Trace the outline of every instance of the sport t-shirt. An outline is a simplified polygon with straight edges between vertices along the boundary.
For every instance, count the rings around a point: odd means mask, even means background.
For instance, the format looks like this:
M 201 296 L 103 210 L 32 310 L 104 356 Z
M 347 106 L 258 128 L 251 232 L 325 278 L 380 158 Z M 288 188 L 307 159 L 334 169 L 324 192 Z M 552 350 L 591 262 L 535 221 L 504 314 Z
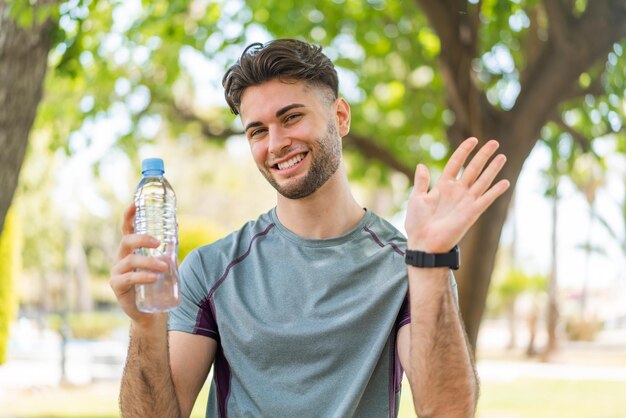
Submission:
M 282 226 L 273 209 L 223 239 L 192 251 L 180 266 L 182 304 L 169 314 L 169 329 L 201 335 L 215 339 L 218 343 L 206 417 L 396 417 L 402 374 L 395 346 L 397 330 L 410 321 L 407 294 L 407 269 L 403 258 L 406 241 L 403 235 L 389 223 L 370 211 L 365 211 L 362 220 L 352 231 L 340 237 L 320 240 L 301 238 Z

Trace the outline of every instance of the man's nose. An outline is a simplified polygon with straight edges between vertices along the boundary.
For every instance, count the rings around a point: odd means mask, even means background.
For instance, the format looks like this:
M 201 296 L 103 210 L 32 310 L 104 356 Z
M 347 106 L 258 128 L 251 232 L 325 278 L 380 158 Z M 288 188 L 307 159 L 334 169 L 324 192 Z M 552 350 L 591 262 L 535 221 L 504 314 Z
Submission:
M 270 154 L 277 156 L 281 156 L 282 153 L 291 146 L 291 138 L 287 134 L 283 128 L 279 127 L 270 127 L 268 130 L 269 146 L 268 150 Z

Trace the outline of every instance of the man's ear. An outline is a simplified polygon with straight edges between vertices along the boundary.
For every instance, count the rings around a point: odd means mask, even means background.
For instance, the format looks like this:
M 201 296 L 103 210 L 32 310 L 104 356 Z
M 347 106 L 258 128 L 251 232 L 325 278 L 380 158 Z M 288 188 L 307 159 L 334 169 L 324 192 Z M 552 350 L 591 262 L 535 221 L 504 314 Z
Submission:
M 349 133 L 350 127 L 351 115 L 350 106 L 344 98 L 340 97 L 335 102 L 335 117 L 337 118 L 338 130 L 339 135 L 343 138 Z

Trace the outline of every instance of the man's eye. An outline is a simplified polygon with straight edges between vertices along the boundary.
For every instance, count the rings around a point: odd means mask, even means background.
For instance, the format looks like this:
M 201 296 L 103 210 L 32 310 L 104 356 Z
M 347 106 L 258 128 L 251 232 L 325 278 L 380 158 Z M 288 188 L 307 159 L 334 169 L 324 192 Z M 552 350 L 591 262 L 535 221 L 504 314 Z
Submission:
M 297 119 L 301 117 L 303 115 L 299 113 L 294 113 L 289 115 L 285 118 L 285 122 L 289 122 Z
M 250 135 L 251 138 L 254 138 L 259 136 L 265 132 L 267 130 L 264 128 L 260 128 L 262 129 L 257 129 L 252 131 Z

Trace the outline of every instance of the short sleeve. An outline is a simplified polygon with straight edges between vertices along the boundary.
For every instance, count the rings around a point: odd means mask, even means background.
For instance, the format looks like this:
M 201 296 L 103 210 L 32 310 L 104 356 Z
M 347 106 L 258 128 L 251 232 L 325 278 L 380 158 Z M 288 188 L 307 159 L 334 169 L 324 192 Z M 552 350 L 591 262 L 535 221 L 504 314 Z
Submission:
M 179 282 L 181 302 L 179 306 L 169 312 L 168 321 L 168 329 L 171 331 L 180 331 L 193 334 L 202 335 L 212 338 L 219 341 L 219 331 L 215 320 L 214 309 L 212 302 L 209 296 L 209 290 L 206 282 L 201 260 L 200 256 L 197 250 L 193 250 L 182 262 L 179 271 Z
M 401 327 L 410 323 L 410 307 L 408 289 L 407 291 L 396 320 L 396 329 L 400 329 Z

